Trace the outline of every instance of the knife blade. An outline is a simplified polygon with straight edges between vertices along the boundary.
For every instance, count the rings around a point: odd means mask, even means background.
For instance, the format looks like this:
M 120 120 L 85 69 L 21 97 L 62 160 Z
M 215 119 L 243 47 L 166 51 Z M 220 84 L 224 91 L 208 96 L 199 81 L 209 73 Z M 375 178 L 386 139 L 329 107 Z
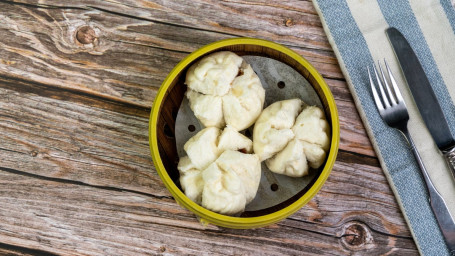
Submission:
M 386 32 L 397 57 L 415 102 L 424 121 L 433 139 L 445 158 L 452 172 L 453 177 L 455 178 L 455 140 L 451 133 L 446 119 L 435 95 L 431 85 L 422 67 L 420 62 L 411 46 L 404 36 L 397 29 L 392 27 L 387 29 Z

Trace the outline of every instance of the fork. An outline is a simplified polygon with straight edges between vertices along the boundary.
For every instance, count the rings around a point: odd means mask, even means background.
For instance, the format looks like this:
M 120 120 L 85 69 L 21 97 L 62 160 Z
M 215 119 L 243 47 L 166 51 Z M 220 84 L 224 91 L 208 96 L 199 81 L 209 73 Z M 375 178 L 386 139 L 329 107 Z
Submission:
M 397 129 L 404 135 L 411 147 L 414 155 L 416 159 L 426 185 L 430 204 L 437 221 L 451 254 L 455 256 L 455 223 L 444 200 L 434 186 L 431 180 L 407 128 L 409 117 L 408 111 L 400 91 L 393 75 L 386 61 L 384 60 L 388 76 L 387 80 L 379 61 L 378 65 L 382 77 L 379 76 L 374 64 L 373 69 L 380 93 L 379 94 L 373 81 L 369 68 L 367 66 L 371 89 L 375 103 L 380 115 L 385 123 L 389 126 Z

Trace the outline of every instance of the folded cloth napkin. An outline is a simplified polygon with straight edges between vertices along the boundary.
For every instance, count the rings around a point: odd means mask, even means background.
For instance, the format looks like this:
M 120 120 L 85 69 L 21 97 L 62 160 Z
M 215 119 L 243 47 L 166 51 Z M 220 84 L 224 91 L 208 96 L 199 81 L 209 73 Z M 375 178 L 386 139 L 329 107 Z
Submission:
M 455 183 L 447 166 L 431 137 L 417 109 L 406 83 L 385 31 L 389 27 L 395 27 L 405 36 L 416 53 L 439 101 L 449 124 L 452 134 L 455 134 L 455 107 L 452 100 L 455 99 L 455 10 L 450 0 L 398 0 L 314 0 L 314 4 L 345 76 L 359 112 L 378 156 L 382 167 L 395 194 L 421 254 L 426 255 L 448 255 L 448 251 L 429 204 L 424 182 L 409 146 L 398 131 L 387 126 L 380 117 L 371 94 L 368 79 L 367 66 L 372 67 L 374 61 L 386 59 L 394 74 L 405 100 L 410 116 L 408 127 L 433 182 L 446 201 L 453 216 L 455 216 Z

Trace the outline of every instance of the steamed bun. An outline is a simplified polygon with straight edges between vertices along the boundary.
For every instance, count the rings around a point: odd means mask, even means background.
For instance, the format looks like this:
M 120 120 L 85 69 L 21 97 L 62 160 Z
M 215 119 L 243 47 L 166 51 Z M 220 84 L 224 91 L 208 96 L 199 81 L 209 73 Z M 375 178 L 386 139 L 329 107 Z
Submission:
M 258 156 L 252 153 L 253 145 L 252 141 L 228 125 L 223 131 L 215 127 L 209 127 L 202 130 L 185 143 L 184 149 L 188 155 L 181 158 L 177 167 L 180 173 L 180 183 L 183 190 L 190 199 L 208 209 L 224 214 L 234 214 L 245 210 L 245 205 L 252 201 L 256 195 L 259 185 L 261 174 L 261 166 Z
M 283 150 L 279 152 L 271 158 L 267 159 L 266 162 L 267 167 L 273 172 L 282 174 L 293 177 L 300 177 L 308 174 L 308 165 L 306 155 L 304 151 L 302 143 L 296 139 L 292 139 L 286 146 Z
M 221 169 L 216 163 L 212 163 L 209 167 L 202 172 L 204 183 L 202 201 L 201 205 L 210 210 L 223 214 L 229 215 L 241 212 L 245 209 L 246 201 L 244 187 L 241 180 L 237 174 L 231 170 L 227 171 Z
M 261 175 L 261 167 L 260 162 L 257 155 L 251 154 L 244 154 L 238 151 L 226 150 L 216 161 L 216 162 L 220 168 L 226 172 L 231 171 L 236 173 L 242 182 L 244 188 L 246 203 L 251 202 L 254 198 L 258 189 L 259 184 Z
M 314 106 L 307 106 L 299 99 L 292 99 L 273 103 L 264 110 L 258 119 L 254 127 L 253 136 L 253 145 L 254 151 L 259 157 L 261 161 L 265 160 L 268 168 L 273 172 L 294 177 L 300 177 L 308 174 L 308 168 L 319 168 L 324 162 L 330 146 L 330 134 L 329 126 L 322 110 Z
M 228 93 L 232 82 L 236 77 L 243 60 L 244 59 L 234 53 L 226 51 L 222 51 L 211 54 L 205 57 L 190 67 L 187 73 L 185 83 L 191 89 L 200 93 L 208 95 L 222 96 Z
M 210 127 L 200 131 L 194 136 L 187 141 L 184 145 L 184 149 L 194 166 L 199 169 L 204 169 L 210 164 L 218 158 L 221 153 L 218 147 L 218 138 L 221 134 L 221 130 L 215 127 Z
M 297 118 L 296 122 L 292 129 L 297 139 L 301 140 L 310 166 L 313 168 L 317 168 L 321 166 L 326 157 L 326 153 L 329 149 L 330 145 L 329 125 L 324 116 L 323 112 L 320 108 L 313 106 L 305 108 Z
M 238 130 L 242 130 L 247 128 L 252 125 L 257 118 L 261 113 L 265 99 L 265 92 L 258 77 L 249 64 L 243 63 L 241 67 L 243 74 L 235 78 L 232 83 L 231 89 L 227 95 L 223 96 L 223 113 L 225 122 Z
M 193 111 L 195 115 L 205 127 L 217 127 L 221 128 L 225 125 L 225 121 L 223 115 L 223 104 L 222 97 L 218 96 L 208 95 L 202 94 L 192 90 L 188 90 L 186 93 L 186 97 L 187 97 L 189 101 L 190 107 Z
M 229 215 L 244 211 L 246 205 L 253 200 L 256 195 L 259 185 L 261 170 L 260 161 L 256 155 L 246 154 L 237 151 L 227 150 L 218 159 L 202 172 L 202 176 L 204 181 L 204 188 L 202 194 L 202 206 L 210 210 L 223 214 Z
M 328 123 L 325 119 L 323 111 L 319 108 L 314 106 L 309 106 L 303 110 L 297 118 L 295 124 L 292 129 L 294 133 L 298 139 L 306 142 L 320 146 L 324 151 L 328 151 L 330 144 L 329 131 L 329 127 Z
M 265 109 L 264 110 L 256 122 L 254 127 L 253 136 L 254 145 L 253 143 L 254 151 L 259 157 L 261 161 L 268 159 L 281 150 L 287 145 L 290 140 L 294 138 L 294 134 L 291 129 L 299 112 L 301 111 L 303 103 L 300 99 L 293 99 L 289 100 L 279 101 L 272 104 Z
M 236 150 L 241 151 L 244 153 L 252 153 L 253 149 L 253 144 L 251 140 L 237 131 L 228 125 L 223 131 L 219 137 L 218 144 L 218 150 L 224 151 L 229 150 Z
M 200 170 L 195 167 L 188 156 L 186 156 L 181 158 L 177 167 L 180 172 L 180 183 L 188 198 L 193 201 L 199 204 L 201 203 L 202 197 L 201 197 L 204 184 Z
M 222 128 L 226 124 L 238 131 L 246 129 L 253 124 L 262 111 L 265 98 L 265 92 L 258 77 L 250 65 L 245 62 L 242 58 L 231 52 L 223 51 L 211 54 L 205 57 L 191 66 L 187 72 L 185 82 L 188 86 L 186 96 L 195 115 L 205 127 L 215 127 Z

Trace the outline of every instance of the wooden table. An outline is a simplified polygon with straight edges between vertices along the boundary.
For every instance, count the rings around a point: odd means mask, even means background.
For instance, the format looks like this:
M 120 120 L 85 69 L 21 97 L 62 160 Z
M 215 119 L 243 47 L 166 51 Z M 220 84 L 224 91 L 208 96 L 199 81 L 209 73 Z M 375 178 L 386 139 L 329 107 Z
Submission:
M 335 57 L 311 1 L 244 1 L 240 0 L 226 1 L 200 0 L 192 1 L 150 1 L 142 0 L 106 1 L 92 0 L 70 1 L 46 0 L 0 1 L 0 254 L 25 255 L 33 254 L 84 255 L 214 254 L 325 255 L 414 255 L 418 253 L 410 233 L 369 141 Z M 335 96 L 341 120 L 341 143 L 338 159 L 328 180 L 319 193 L 302 209 L 287 219 L 265 228 L 250 230 L 234 230 L 212 226 L 203 227 L 191 212 L 178 206 L 159 178 L 151 160 L 148 141 L 148 121 L 150 109 L 158 88 L 169 71 L 186 55 L 204 45 L 221 39 L 245 36 L 267 39 L 286 45 L 308 59 L 322 74 Z

